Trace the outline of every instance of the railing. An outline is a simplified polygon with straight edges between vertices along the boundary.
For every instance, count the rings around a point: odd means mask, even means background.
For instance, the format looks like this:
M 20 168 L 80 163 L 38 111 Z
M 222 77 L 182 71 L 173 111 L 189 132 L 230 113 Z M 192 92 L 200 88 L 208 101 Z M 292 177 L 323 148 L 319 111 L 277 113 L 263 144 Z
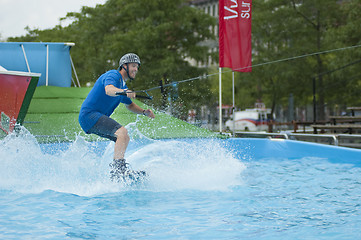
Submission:
M 337 136 L 339 141 L 339 145 L 342 146 L 356 148 L 361 148 L 361 135 L 353 134 L 352 135 L 348 134 L 340 134 L 338 135 Z
M 336 135 L 331 135 L 321 134 L 323 135 L 317 134 L 304 134 L 292 133 L 290 134 L 289 135 L 289 139 L 294 140 L 298 140 L 303 141 L 320 143 L 325 144 L 333 145 L 337 146 L 340 144 Z
M 285 133 L 277 133 L 259 132 L 235 132 L 235 137 L 246 138 L 277 138 L 288 139 L 288 135 Z
M 235 137 L 242 138 L 260 138 L 281 139 L 285 139 L 301 141 L 311 142 L 330 145 L 348 147 L 357 148 L 361 148 L 361 135 L 352 134 L 354 135 L 346 134 L 313 134 L 291 133 L 279 133 L 257 132 L 235 132 Z

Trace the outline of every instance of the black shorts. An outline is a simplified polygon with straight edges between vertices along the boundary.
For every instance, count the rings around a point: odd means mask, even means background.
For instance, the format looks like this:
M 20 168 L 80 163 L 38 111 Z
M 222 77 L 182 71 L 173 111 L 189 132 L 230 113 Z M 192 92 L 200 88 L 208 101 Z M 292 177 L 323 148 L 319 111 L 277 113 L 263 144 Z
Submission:
M 89 130 L 89 133 L 92 133 L 97 135 L 111 140 L 115 142 L 117 139 L 115 133 L 118 129 L 122 127 L 123 126 L 114 120 L 104 115 L 102 116 L 101 116 L 94 126 Z

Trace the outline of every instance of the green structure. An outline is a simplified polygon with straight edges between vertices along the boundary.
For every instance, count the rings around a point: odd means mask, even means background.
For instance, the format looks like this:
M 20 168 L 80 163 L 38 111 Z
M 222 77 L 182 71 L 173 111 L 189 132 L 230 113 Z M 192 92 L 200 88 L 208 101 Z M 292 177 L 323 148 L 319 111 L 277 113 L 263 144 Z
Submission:
M 91 88 L 66 88 L 50 86 L 37 87 L 24 122 L 24 126 L 34 135 L 36 136 L 39 142 L 70 141 L 74 140 L 79 135 L 84 136 L 88 141 L 101 139 L 97 136 L 92 134 L 88 135 L 83 132 L 78 122 L 78 116 L 81 105 L 88 94 Z M 144 116 L 137 115 L 127 110 L 122 103 L 115 111 L 111 117 L 125 125 L 134 123 L 139 132 L 145 136 L 153 139 L 168 138 L 211 137 L 217 137 L 221 135 L 190 124 L 166 114 L 155 111 L 156 119 L 150 119 Z M 139 106 L 147 108 L 141 101 L 135 100 Z

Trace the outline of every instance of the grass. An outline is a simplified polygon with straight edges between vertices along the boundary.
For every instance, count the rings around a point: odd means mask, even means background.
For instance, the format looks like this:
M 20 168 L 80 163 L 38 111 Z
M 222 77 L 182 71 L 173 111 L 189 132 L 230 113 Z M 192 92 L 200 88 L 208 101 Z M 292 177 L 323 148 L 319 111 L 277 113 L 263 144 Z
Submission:
M 36 89 L 27 114 L 25 118 L 24 125 L 32 134 L 36 136 L 40 142 L 71 141 L 75 139 L 77 135 L 83 136 L 88 140 L 95 140 L 100 138 L 92 134 L 88 135 L 83 132 L 78 122 L 78 114 L 82 103 L 91 89 L 89 88 L 65 88 L 49 86 L 41 86 Z M 215 137 L 219 137 L 220 135 L 205 129 L 194 126 L 183 121 L 163 113 L 155 111 L 156 117 L 154 120 L 144 116 L 134 114 L 127 110 L 123 104 L 120 104 L 111 117 L 113 118 L 124 126 L 130 123 L 135 123 L 138 130 L 145 136 L 153 139 L 168 138 Z M 138 100 L 133 100 L 139 105 L 144 108 L 150 108 Z

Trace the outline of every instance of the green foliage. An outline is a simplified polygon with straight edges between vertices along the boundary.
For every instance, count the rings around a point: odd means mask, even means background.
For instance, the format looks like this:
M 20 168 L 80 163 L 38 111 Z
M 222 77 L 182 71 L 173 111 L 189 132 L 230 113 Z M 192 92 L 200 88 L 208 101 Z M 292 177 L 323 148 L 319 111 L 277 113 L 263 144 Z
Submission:
M 329 58 L 329 70 L 341 68 L 341 70 L 333 72 L 328 79 L 328 84 L 326 87 L 326 91 L 333 91 L 329 101 L 333 104 L 337 104 L 342 106 L 351 104 L 357 106 L 361 106 L 361 99 L 358 97 L 361 90 L 361 76 L 360 72 L 361 62 L 361 48 L 357 48 L 347 51 L 347 54 L 331 54 Z M 327 43 L 333 48 L 339 48 L 347 46 L 361 45 L 361 33 L 360 29 L 361 21 L 361 0 L 353 0 L 341 5 L 340 12 L 342 16 L 335 26 L 336 27 L 330 29 L 326 39 Z
M 131 89 L 139 90 L 151 88 L 159 85 L 159 81 L 163 79 L 165 84 L 204 74 L 206 69 L 191 66 L 186 59 L 192 59 L 199 61 L 206 59 L 209 55 L 207 47 L 200 44 L 205 40 L 215 38 L 208 27 L 216 24 L 215 19 L 207 15 L 199 9 L 192 7 L 184 0 L 155 0 L 141 1 L 109 0 L 103 5 L 98 5 L 94 8 L 88 7 L 83 7 L 80 13 L 74 12 L 68 13 L 64 19 L 70 19 L 74 21 L 67 27 L 56 26 L 52 29 L 42 31 L 28 29 L 29 34 L 23 37 L 10 39 L 12 41 L 45 41 L 73 42 L 77 45 L 70 51 L 82 85 L 88 82 L 93 82 L 103 73 L 108 70 L 117 68 L 120 57 L 126 53 L 131 52 L 137 53 L 141 59 L 142 65 L 135 81 L 128 84 Z M 179 87 L 179 93 L 180 101 L 185 98 L 187 104 L 207 102 L 209 94 L 209 89 L 195 84 L 185 84 Z M 154 91 L 155 99 L 161 99 L 160 91 Z M 158 105 L 162 105 L 161 101 L 154 101 Z
M 129 84 L 129 88 L 137 90 L 152 88 L 159 85 L 160 80 L 165 84 L 211 73 L 210 77 L 184 83 L 178 85 L 178 99 L 172 99 L 172 105 L 180 114 L 191 108 L 198 108 L 203 105 L 214 106 L 218 100 L 218 81 L 217 68 L 205 69 L 192 66 L 184 59 L 194 59 L 201 62 L 210 55 L 206 46 L 201 43 L 208 39 L 214 39 L 209 26 L 216 25 L 216 20 L 196 8 L 191 7 L 186 0 L 155 0 L 141 1 L 109 0 L 103 5 L 98 5 L 94 8 L 83 7 L 81 12 L 68 13 L 64 19 L 73 20 L 72 24 L 66 27 L 57 26 L 47 30 L 28 29 L 28 33 L 25 37 L 7 39 L 10 41 L 54 41 L 75 42 L 76 46 L 70 51 L 83 86 L 86 82 L 94 82 L 104 71 L 118 67 L 119 57 L 128 52 L 135 52 L 141 57 L 142 64 L 136 80 Z M 361 48 L 296 58 L 293 57 L 361 44 L 361 0 L 336 1 L 332 0 L 253 0 L 252 24 L 253 71 L 249 73 L 235 73 L 236 95 L 236 104 L 239 108 L 252 107 L 257 100 L 263 100 L 268 108 L 280 105 L 287 106 L 290 93 L 294 96 L 295 106 L 304 106 L 312 103 L 312 78 L 317 77 L 317 98 L 320 106 L 347 105 L 361 105 L 359 94 L 361 87 L 360 62 L 348 66 L 361 58 Z M 232 104 L 232 76 L 229 69 L 223 69 L 223 104 Z M 155 90 L 150 93 L 154 96 L 154 106 L 158 107 L 169 104 L 168 100 L 161 95 L 160 90 Z M 165 95 L 171 92 L 171 88 L 165 88 Z
M 263 99 L 267 106 L 287 105 L 289 93 L 293 93 L 296 106 L 304 106 L 312 103 L 312 80 L 315 76 L 317 80 L 317 98 L 320 106 L 327 104 L 331 106 L 338 102 L 343 104 L 354 105 L 360 104 L 360 101 L 349 97 L 352 92 L 360 91 L 358 82 L 360 78 L 356 69 L 360 66 L 356 64 L 352 67 L 326 74 L 324 73 L 341 67 L 360 58 L 360 50 L 355 51 L 351 50 L 339 51 L 334 53 L 295 58 L 295 57 L 337 48 L 360 44 L 360 13 L 361 8 L 359 0 L 342 1 L 326 0 L 314 1 L 295 0 L 289 1 L 281 0 L 253 1 L 252 31 L 253 53 L 253 64 L 256 65 L 248 78 L 248 82 L 252 82 L 258 87 L 248 88 L 255 99 Z M 353 82 L 346 80 L 346 75 L 354 76 Z M 290 59 L 286 61 L 278 61 L 283 59 Z

